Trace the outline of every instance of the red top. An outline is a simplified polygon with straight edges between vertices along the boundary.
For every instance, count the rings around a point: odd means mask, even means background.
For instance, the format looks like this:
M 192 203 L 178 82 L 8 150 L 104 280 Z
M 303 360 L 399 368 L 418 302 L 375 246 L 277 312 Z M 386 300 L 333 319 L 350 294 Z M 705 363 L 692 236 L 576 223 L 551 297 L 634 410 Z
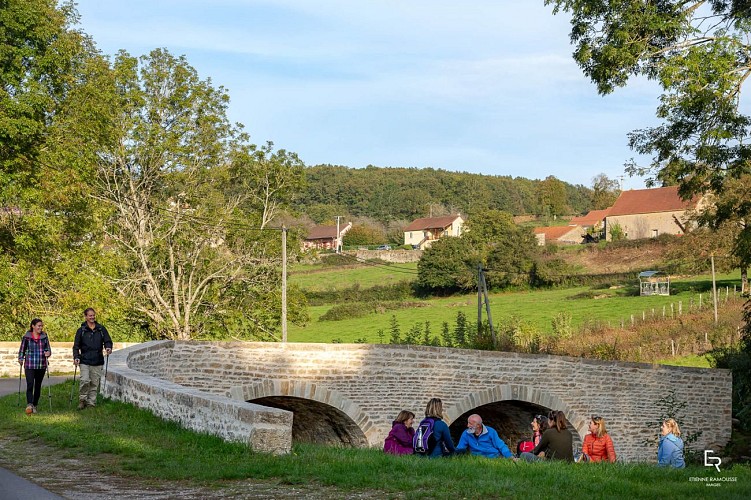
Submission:
M 598 462 L 604 460 L 612 462 L 616 462 L 616 456 L 612 440 L 608 434 L 605 434 L 599 438 L 591 433 L 586 435 L 583 444 L 583 453 L 589 456 L 592 462 Z

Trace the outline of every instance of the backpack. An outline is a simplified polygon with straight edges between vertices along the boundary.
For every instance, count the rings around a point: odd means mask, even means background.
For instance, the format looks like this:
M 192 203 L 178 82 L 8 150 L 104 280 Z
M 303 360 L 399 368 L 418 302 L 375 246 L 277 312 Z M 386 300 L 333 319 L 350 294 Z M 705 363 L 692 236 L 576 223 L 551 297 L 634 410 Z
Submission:
M 417 428 L 417 429 L 413 438 L 413 449 L 416 454 L 426 454 L 430 452 L 435 445 L 435 438 L 433 435 L 435 419 L 429 417 L 422 420 Z
M 535 447 L 534 442 L 530 441 L 521 441 L 518 445 L 517 450 L 517 454 L 520 454 L 524 452 L 531 452 L 533 451 Z

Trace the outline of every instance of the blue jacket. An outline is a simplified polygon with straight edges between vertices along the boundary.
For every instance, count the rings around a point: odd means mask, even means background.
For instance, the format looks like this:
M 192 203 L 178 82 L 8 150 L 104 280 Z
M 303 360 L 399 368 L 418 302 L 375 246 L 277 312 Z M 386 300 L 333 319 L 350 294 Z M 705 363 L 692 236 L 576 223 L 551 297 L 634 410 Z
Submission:
M 685 463 L 683 454 L 684 446 L 683 440 L 671 433 L 661 437 L 658 449 L 658 466 L 671 466 L 677 468 L 685 468 Z
M 456 450 L 460 452 L 467 450 L 473 455 L 478 455 L 490 458 L 496 458 L 502 455 L 503 457 L 508 458 L 513 456 L 510 450 L 494 429 L 483 424 L 483 430 L 479 436 L 475 436 L 475 434 L 468 429 L 463 432 Z
M 433 429 L 433 435 L 436 443 L 432 451 L 427 455 L 431 458 L 451 455 L 456 452 L 450 433 L 448 425 L 439 418 L 435 418 Z

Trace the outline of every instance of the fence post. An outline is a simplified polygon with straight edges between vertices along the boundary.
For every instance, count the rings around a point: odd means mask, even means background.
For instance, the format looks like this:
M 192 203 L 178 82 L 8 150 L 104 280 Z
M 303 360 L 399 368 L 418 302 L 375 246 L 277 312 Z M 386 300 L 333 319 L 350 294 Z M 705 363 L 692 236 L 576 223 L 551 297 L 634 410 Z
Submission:
M 663 305 L 662 311 L 662 315 L 663 319 L 665 318 L 666 314 L 666 306 Z
M 671 320 L 674 316 L 674 305 L 672 302 L 670 305 L 671 315 Z
M 679 316 L 682 315 L 682 301 L 679 301 L 678 306 L 678 312 Z
M 702 307 L 702 295 L 700 292 L 699 297 L 699 306 L 698 306 L 700 310 Z
M 671 339 L 671 350 L 672 356 L 675 356 L 675 344 L 673 339 Z
M 630 317 L 631 319 L 631 324 L 633 327 L 635 323 L 634 316 L 632 313 Z

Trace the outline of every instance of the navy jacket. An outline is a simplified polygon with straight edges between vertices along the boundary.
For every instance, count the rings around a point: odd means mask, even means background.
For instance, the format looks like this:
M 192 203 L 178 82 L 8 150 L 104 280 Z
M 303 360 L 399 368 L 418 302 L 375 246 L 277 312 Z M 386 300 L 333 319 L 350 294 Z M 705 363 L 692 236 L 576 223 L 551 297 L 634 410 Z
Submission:
M 104 365 L 104 356 L 102 351 L 106 348 L 112 349 L 113 344 L 109 334 L 105 327 L 96 322 L 93 329 L 89 328 L 86 322 L 83 322 L 81 327 L 76 331 L 73 348 L 73 355 L 74 359 L 79 359 L 81 364 L 92 366 L 99 366 Z

